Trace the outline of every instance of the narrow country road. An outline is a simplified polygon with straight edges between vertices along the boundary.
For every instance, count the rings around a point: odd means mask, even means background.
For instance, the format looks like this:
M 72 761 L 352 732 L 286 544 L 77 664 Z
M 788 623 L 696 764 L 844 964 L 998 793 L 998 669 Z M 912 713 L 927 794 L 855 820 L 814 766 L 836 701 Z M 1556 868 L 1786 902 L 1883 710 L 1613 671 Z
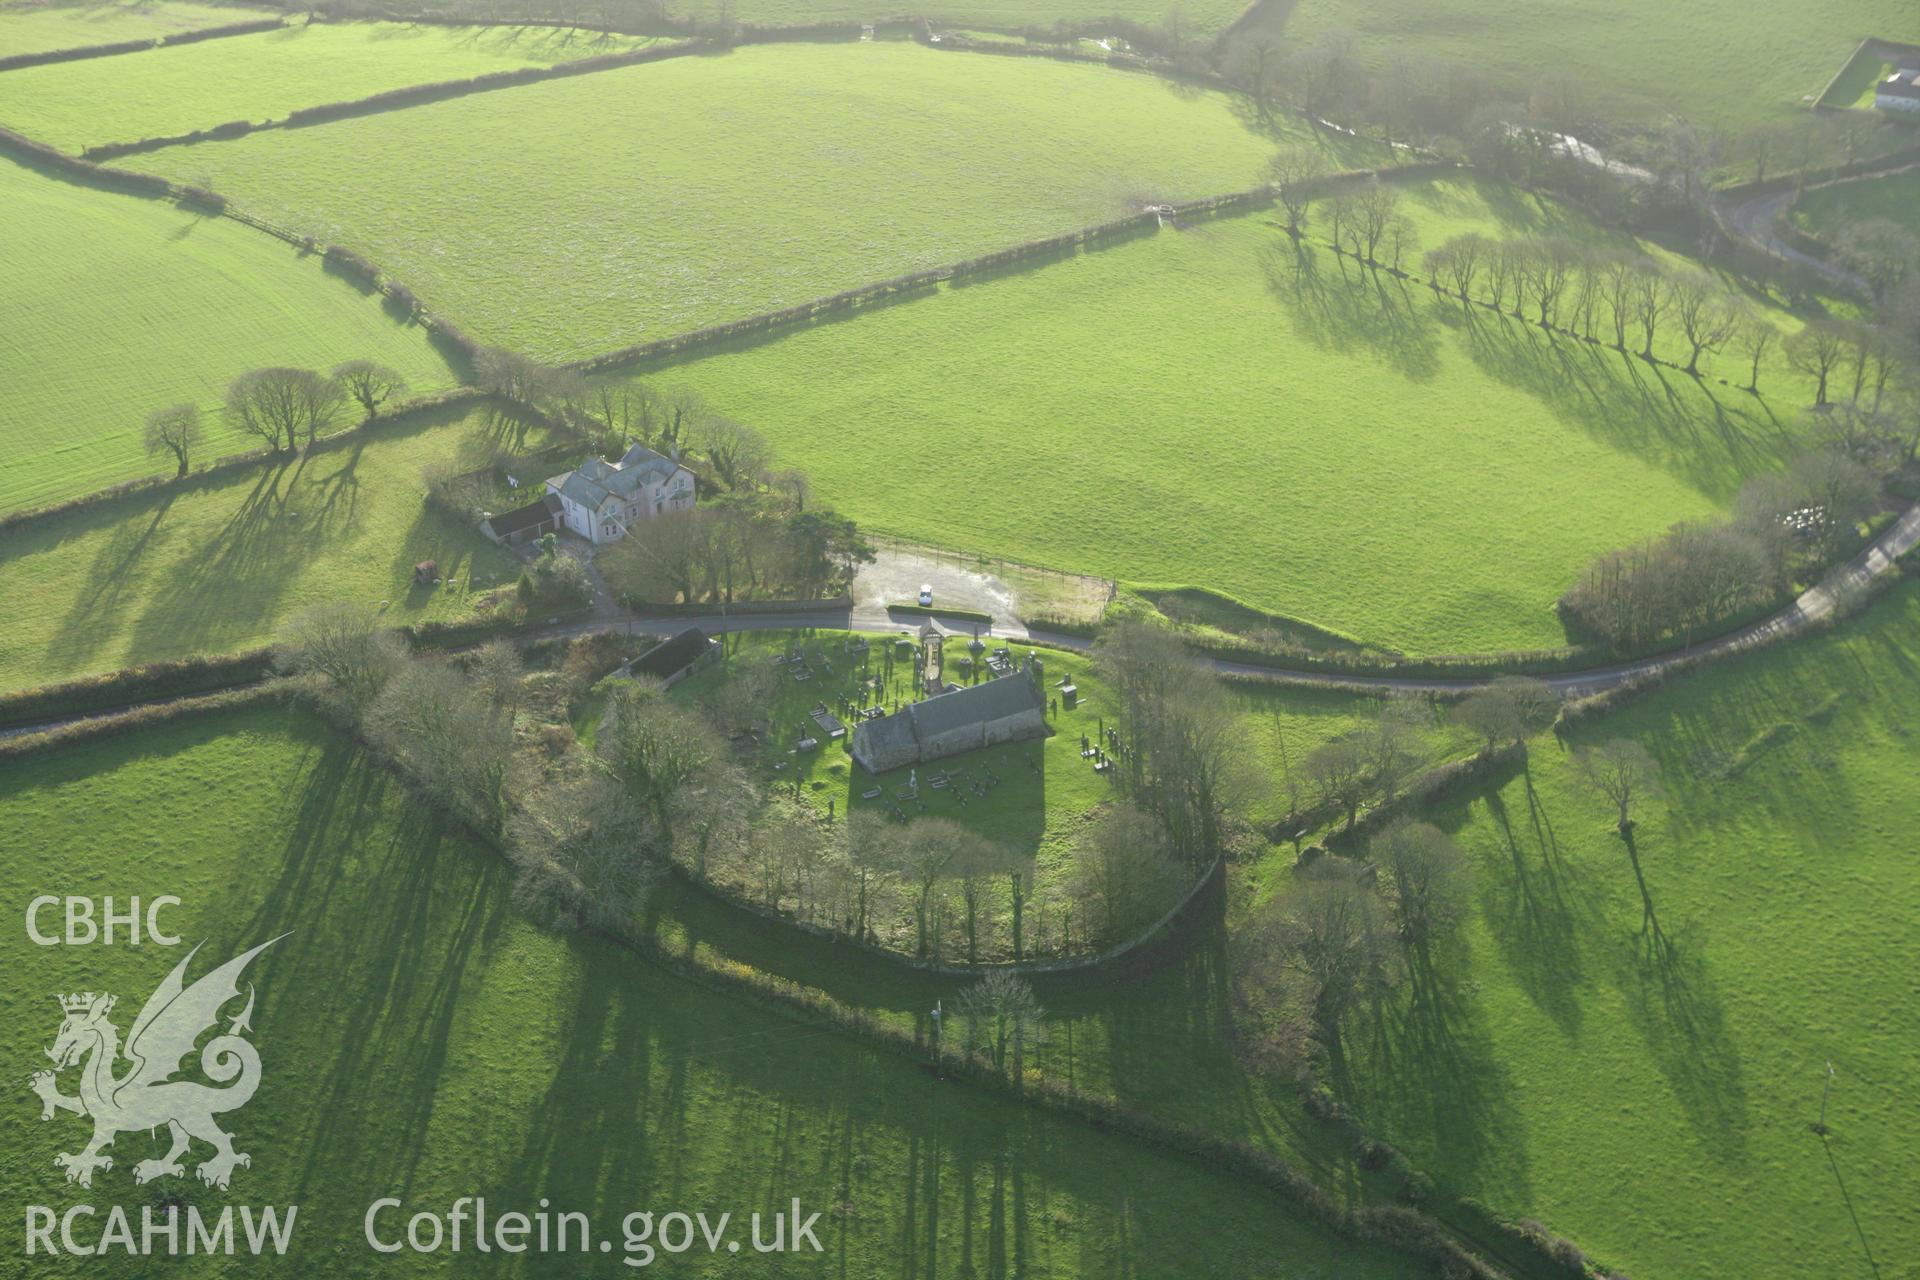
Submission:
M 1920 504 L 1909 508 L 1858 555 L 1834 570 L 1783 610 L 1759 622 L 1686 649 L 1639 660 L 1543 677 L 1554 691 L 1567 698 L 1589 696 L 1682 663 L 1756 647 L 1802 631 L 1828 616 L 1845 595 L 1895 568 L 1897 558 L 1920 542 Z M 731 631 L 811 628 L 889 633 L 915 629 L 927 619 L 871 606 L 851 609 L 748 615 L 705 614 L 686 616 L 631 614 L 627 624 L 639 631 L 670 632 L 694 625 L 715 634 Z M 1300 686 L 1355 686 L 1405 692 L 1448 692 L 1469 689 L 1487 682 L 1485 678 L 1447 679 L 1348 675 L 1292 670 L 1212 658 L 1209 665 L 1222 672 Z M 1088 651 L 1092 643 L 1084 638 L 1025 628 L 1016 618 L 997 614 L 992 624 L 949 623 L 935 617 L 934 624 L 947 634 L 1014 642 L 1027 641 L 1073 651 Z M 590 620 L 538 630 L 536 636 L 579 635 L 605 626 Z
M 1542 677 L 1560 697 L 1576 698 L 1602 692 L 1682 663 L 1753 648 L 1791 636 L 1827 618 L 1845 596 L 1896 568 L 1897 558 L 1920 543 L 1920 506 L 1910 507 L 1858 555 L 1834 570 L 1785 609 L 1757 623 L 1690 648 L 1640 660 Z M 587 619 L 528 630 L 514 638 L 524 640 L 580 635 L 623 626 L 636 633 L 667 635 L 694 626 L 715 634 L 740 631 L 818 629 L 884 634 L 915 630 L 929 619 L 868 604 L 849 609 L 773 613 L 673 615 L 624 612 L 603 596 Z M 1358 687 L 1395 692 L 1459 692 L 1487 683 L 1487 678 L 1447 679 L 1353 675 L 1290 670 L 1222 659 L 1207 659 L 1213 670 L 1299 687 Z M 931 618 L 942 633 L 1001 642 L 1029 642 L 1075 652 L 1089 652 L 1092 643 L 1085 638 L 1025 628 L 1015 617 L 997 614 L 992 624 L 956 623 Z M 0 728 L 0 739 L 43 731 L 199 696 L 205 693 L 144 700 L 76 715 Z
M 1797 249 L 1778 233 L 1777 220 L 1792 205 L 1796 192 L 1786 191 L 1756 193 L 1730 199 L 1718 197 L 1716 204 L 1722 219 L 1733 232 L 1769 253 L 1813 270 L 1828 280 L 1871 297 L 1872 291 L 1867 281 L 1856 273 L 1829 260 Z M 1879 179 L 1911 171 L 1920 166 L 1909 160 L 1810 185 L 1807 190 L 1823 189 Z

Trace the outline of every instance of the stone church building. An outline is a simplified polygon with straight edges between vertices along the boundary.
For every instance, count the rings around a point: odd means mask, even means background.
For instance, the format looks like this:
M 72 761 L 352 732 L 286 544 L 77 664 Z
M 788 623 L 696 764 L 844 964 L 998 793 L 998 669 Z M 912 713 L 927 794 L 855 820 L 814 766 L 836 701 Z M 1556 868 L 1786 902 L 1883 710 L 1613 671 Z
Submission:
M 872 774 L 912 765 L 922 764 L 987 746 L 1044 736 L 1047 732 L 1043 664 L 1030 653 L 1016 672 L 977 685 L 939 694 L 908 706 L 893 714 L 861 723 L 854 730 L 851 748 L 853 759 Z

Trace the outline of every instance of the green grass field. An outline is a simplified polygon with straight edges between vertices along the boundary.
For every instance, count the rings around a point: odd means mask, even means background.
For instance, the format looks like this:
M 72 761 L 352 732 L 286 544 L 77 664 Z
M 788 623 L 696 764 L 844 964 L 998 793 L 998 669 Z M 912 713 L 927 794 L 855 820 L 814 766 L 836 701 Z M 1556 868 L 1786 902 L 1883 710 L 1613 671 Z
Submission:
M 1877 218 L 1888 218 L 1920 236 L 1920 171 L 1911 170 L 1896 175 L 1824 187 L 1811 188 L 1803 192 L 1793 206 L 1794 219 L 1808 229 L 1822 235 L 1837 235 L 1848 223 Z
M 747 1257 L 728 1273 L 1091 1276 L 1408 1277 L 1425 1274 L 1404 1259 L 1333 1239 L 1234 1178 L 961 1087 L 940 1087 L 908 1062 L 693 987 L 607 945 L 542 936 L 510 909 L 504 867 L 463 835 L 444 829 L 355 747 L 295 711 L 256 710 L 181 723 L 11 766 L 0 786 L 0 872 L 58 893 L 181 896 L 167 924 L 206 948 L 193 970 L 286 932 L 249 972 L 259 991 L 253 1023 L 265 1081 L 249 1106 L 224 1118 L 252 1165 L 235 1173 L 233 1201 L 300 1206 L 292 1251 L 283 1259 L 195 1260 L 195 1273 L 356 1276 L 465 1272 L 477 1255 L 376 1257 L 360 1236 L 365 1207 L 383 1195 L 441 1213 L 460 1195 L 485 1194 L 491 1208 L 581 1210 L 617 1248 L 600 1266 L 614 1274 L 622 1215 L 639 1209 L 769 1212 L 796 1196 L 820 1217 L 825 1256 Z M 53 1039 L 61 991 L 113 991 L 122 1032 L 179 953 L 146 946 L 43 951 L 16 930 L 0 947 L 13 980 L 0 995 L 0 1052 L 24 1073 Z M 79 1122 L 66 1114 L 43 1126 L 24 1095 L 6 1120 L 0 1187 L 17 1204 L 125 1203 L 133 1213 L 171 1193 L 212 1210 L 230 1197 L 163 1182 L 136 1189 L 128 1171 L 150 1142 L 124 1134 L 89 1194 L 62 1185 L 51 1156 L 77 1146 Z M 577 1256 L 478 1259 L 501 1275 L 583 1275 Z M 89 1274 L 132 1275 L 148 1264 L 117 1256 L 89 1261 Z M 701 1253 L 676 1261 L 705 1274 Z
M 1482 67 L 1517 101 L 1547 73 L 1574 76 L 1602 116 L 1643 122 L 1673 113 L 1727 130 L 1784 117 L 1808 96 L 1819 94 L 1864 36 L 1900 41 L 1920 41 L 1920 12 L 1903 0 L 1845 0 L 1823 5 L 1704 0 L 1679 6 L 1647 0 L 1598 5 L 1572 0 L 1451 0 L 1443 5 L 1417 0 L 1284 0 L 1275 10 L 1288 37 L 1309 41 L 1325 30 L 1345 29 L 1360 35 L 1364 50 L 1379 56 L 1391 49 L 1447 57 Z
M 7 392 L 0 400 L 0 511 L 46 504 L 172 467 L 142 451 L 142 425 L 149 411 L 182 401 L 197 403 L 206 415 L 206 458 L 254 445 L 223 426 L 217 413 L 227 381 L 250 368 L 278 365 L 324 368 L 348 359 L 368 357 L 398 368 L 421 391 L 455 381 L 423 330 L 398 320 L 373 299 L 286 244 L 232 221 L 189 212 L 172 204 L 73 185 L 0 157 L 0 202 L 7 206 L 7 235 L 0 237 L 0 270 L 10 282 L 6 325 L 0 329 L 0 366 Z
M 1458 304 L 1342 269 L 1324 252 L 1314 275 L 1296 281 L 1286 240 L 1263 214 L 1158 235 L 646 374 L 660 385 L 688 384 L 770 437 L 784 460 L 807 467 L 821 496 L 874 528 L 1079 571 L 1161 583 L 1195 583 L 1374 642 L 1425 652 L 1535 647 L 1566 639 L 1551 605 L 1593 555 L 1716 510 L 1746 476 L 1782 455 L 1800 388 L 1785 374 L 1774 375 L 1771 402 L 1595 349 L 1548 344 L 1536 329 L 1462 316 Z M 1452 181 L 1408 191 L 1426 244 L 1465 228 L 1585 234 L 1560 208 Z
M 321 23 L 152 51 L 138 56 L 96 59 L 23 68 L 0 77 L 0 125 L 75 153 L 93 145 L 181 134 L 235 120 L 258 122 L 282 118 L 297 108 L 364 97 L 405 86 L 569 60 L 645 46 L 648 39 L 553 28 L 416 26 L 396 23 Z
M 430 464 L 450 462 L 496 443 L 538 443 L 514 429 L 445 414 L 393 428 L 377 428 L 312 454 L 171 490 L 143 493 L 28 524 L 0 540 L 0 590 L 17 603 L 0 638 L 0 688 L 17 688 L 156 659 L 241 649 L 270 640 L 289 616 L 316 603 L 339 600 L 381 605 L 394 624 L 462 615 L 474 604 L 474 594 L 515 579 L 519 562 L 479 534 L 425 508 L 423 472 Z M 437 561 L 448 584 L 436 589 L 412 587 L 412 568 L 427 558 Z
M 152 153 L 128 162 L 163 173 L 203 177 L 253 214 L 362 249 L 479 338 L 549 359 L 578 358 L 792 303 L 1131 213 L 1145 203 L 1244 188 L 1259 179 L 1273 143 L 1243 125 L 1232 100 L 1138 74 L 1054 63 L 938 53 L 905 42 L 747 47 L 723 56 L 684 58 L 306 128 Z
M 1115 16 L 1141 24 L 1159 24 L 1177 10 L 1191 33 L 1214 33 L 1227 27 L 1249 6 L 1239 0 L 1188 0 L 1172 6 L 1149 0 L 935 0 L 922 8 L 925 15 L 936 22 L 1004 29 L 1050 28 L 1059 20 L 1078 24 Z M 822 22 L 896 17 L 901 11 L 874 0 L 739 0 L 722 5 L 719 0 L 683 0 L 668 7 L 672 13 L 714 18 L 727 11 L 737 20 L 765 26 L 800 25 Z
M 1477 871 L 1476 901 L 1456 945 L 1442 956 L 1443 994 L 1429 1001 L 1402 1000 L 1376 1033 L 1358 1028 L 1354 1094 L 1363 1113 L 1448 1185 L 1514 1214 L 1543 1219 L 1633 1275 L 1843 1276 L 1899 1273 L 1920 1235 L 1909 1032 L 1920 1012 L 1913 831 L 1920 752 L 1920 585 L 1910 582 L 1838 631 L 1707 670 L 1580 730 L 1570 746 L 1628 736 L 1660 761 L 1668 799 L 1642 808 L 1635 845 L 1670 953 L 1641 939 L 1641 898 L 1606 805 L 1578 786 L 1567 753 L 1548 736 L 1532 744 L 1532 773 L 1443 815 Z M 1836 1069 L 1825 1144 L 1813 1133 L 1827 1061 Z
M 275 11 L 186 2 L 182 0 L 105 0 L 76 3 L 37 3 L 32 0 L 8 0 L 0 5 L 0 56 L 111 44 L 140 39 L 156 39 L 180 32 L 207 29 L 274 16 Z

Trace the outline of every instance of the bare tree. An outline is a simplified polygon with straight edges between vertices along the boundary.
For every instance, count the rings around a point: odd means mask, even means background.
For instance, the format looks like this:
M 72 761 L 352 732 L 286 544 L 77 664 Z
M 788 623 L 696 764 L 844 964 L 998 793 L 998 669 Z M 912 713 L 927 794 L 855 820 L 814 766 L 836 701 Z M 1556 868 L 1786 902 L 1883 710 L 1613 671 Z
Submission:
M 1454 713 L 1454 718 L 1484 738 L 1484 751 L 1490 753 L 1502 741 L 1520 742 L 1551 720 L 1557 701 L 1547 685 L 1536 678 L 1523 676 L 1501 676 L 1469 693 L 1459 704 Z
M 1369 790 L 1367 768 L 1368 754 L 1364 742 L 1348 735 L 1323 744 L 1308 754 L 1303 766 L 1306 777 L 1321 801 L 1337 807 L 1346 814 L 1346 830 L 1351 831 L 1357 820 L 1357 813 Z
M 1791 368 L 1815 380 L 1815 406 L 1823 406 L 1829 403 L 1828 394 L 1830 377 L 1846 360 L 1850 346 L 1849 336 L 1843 326 L 1831 320 L 1814 320 L 1786 339 L 1782 347 Z
M 1738 349 L 1749 362 L 1749 380 L 1744 390 L 1757 394 L 1758 373 L 1768 353 L 1779 339 L 1779 330 L 1767 319 L 1755 310 L 1747 309 L 1742 312 L 1733 340 Z
M 1073 846 L 1073 884 L 1089 934 L 1099 943 L 1112 945 L 1134 937 L 1167 910 L 1180 888 L 1180 879 L 1164 832 L 1152 818 L 1127 805 L 1106 810 L 1083 830 Z
M 1390 876 L 1391 897 L 1396 909 L 1401 939 L 1422 956 L 1432 939 L 1455 925 L 1464 908 L 1469 868 L 1454 842 L 1436 827 L 1422 822 L 1396 822 L 1368 843 L 1372 859 Z
M 198 447 L 203 438 L 200 410 L 192 404 L 184 403 L 153 411 L 146 419 L 143 436 L 144 447 L 149 454 L 171 453 L 177 464 L 176 476 L 185 476 L 189 469 L 191 452 Z
M 1286 234 L 1298 244 L 1308 225 L 1310 207 L 1328 170 L 1324 156 L 1317 150 L 1301 147 L 1287 150 L 1274 157 L 1270 164 L 1270 178 L 1287 219 Z
M 317 606 L 292 617 L 284 632 L 276 656 L 276 664 L 284 671 L 308 678 L 317 691 L 330 699 L 356 723 L 387 683 L 406 665 L 409 651 L 404 640 L 395 632 L 380 628 L 374 611 L 362 606 L 337 603 Z
M 988 1057 L 996 1070 L 1018 1084 L 1023 1078 L 1026 1047 L 1039 1044 L 1044 1033 L 1045 1015 L 1029 984 L 1015 973 L 1004 969 L 992 972 L 964 992 L 955 1003 L 957 1011 L 965 1021 L 967 1050 Z
M 293 451 L 303 443 L 310 444 L 333 422 L 346 396 L 338 382 L 312 371 L 289 368 L 265 368 L 243 374 L 229 385 L 225 402 L 226 420 L 236 429 L 261 439 L 274 451 Z
M 542 869 L 555 868 L 573 886 L 583 915 L 596 926 L 615 927 L 633 919 L 660 878 L 662 867 L 659 843 L 645 811 L 617 778 L 598 771 L 545 784 L 526 795 L 509 824 L 509 846 L 524 883 L 537 880 Z
M 1617 809 L 1616 829 L 1625 833 L 1634 826 L 1633 807 L 1638 802 L 1659 798 L 1662 781 L 1658 765 L 1642 745 L 1632 739 L 1611 739 L 1595 747 L 1582 747 L 1575 752 L 1574 759 L 1582 781 L 1593 791 L 1609 800 Z
M 1740 313 L 1732 298 L 1717 282 L 1701 273 L 1687 273 L 1672 278 L 1673 311 L 1691 352 L 1684 371 L 1693 376 L 1699 376 L 1699 362 L 1703 353 L 1718 350 L 1733 336 L 1740 322 Z
M 393 396 L 404 393 L 408 386 L 402 375 L 388 367 L 365 359 L 339 364 L 333 371 L 333 377 L 360 406 L 366 418 L 370 420 L 377 416 L 382 405 Z

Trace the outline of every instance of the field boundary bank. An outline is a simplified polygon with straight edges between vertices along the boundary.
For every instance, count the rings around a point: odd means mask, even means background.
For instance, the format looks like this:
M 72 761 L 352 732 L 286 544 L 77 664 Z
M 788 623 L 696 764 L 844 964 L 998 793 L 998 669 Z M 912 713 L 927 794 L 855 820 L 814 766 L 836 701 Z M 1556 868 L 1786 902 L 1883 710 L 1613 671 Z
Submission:
M 797 920 L 743 898 L 731 889 L 700 876 L 676 862 L 670 864 L 674 876 L 690 888 L 725 907 L 764 922 L 792 930 L 812 940 L 845 949 L 901 969 L 933 977 L 976 978 L 1000 971 L 1023 977 L 1086 976 L 1113 970 L 1128 977 L 1143 974 L 1168 962 L 1186 949 L 1195 917 L 1208 906 L 1204 899 L 1225 894 L 1225 857 L 1221 854 L 1184 889 L 1178 901 L 1138 934 L 1096 953 L 1043 960 L 997 961 L 968 964 L 918 958 L 841 933 L 829 927 Z
M 144 494 L 195 488 L 264 465 L 292 463 L 305 456 L 327 452 L 366 434 L 393 428 L 412 428 L 417 420 L 448 409 L 494 404 L 513 413 L 530 416 L 529 408 L 481 388 L 464 386 L 407 401 L 388 412 L 321 436 L 300 450 L 289 451 L 263 446 L 196 464 L 186 475 L 158 472 L 58 502 L 0 514 L 0 533 L 69 515 L 85 509 Z
M 744 337 L 765 335 L 831 318 L 874 302 L 904 301 L 930 293 L 941 283 L 964 281 L 1010 269 L 1029 270 L 1076 256 L 1081 251 L 1108 247 L 1123 240 L 1155 233 L 1170 220 L 1239 215 L 1270 207 L 1276 198 L 1271 185 L 1151 206 L 1135 214 L 913 272 L 798 303 L 569 362 L 562 366 L 588 375 L 637 364 L 669 363 L 711 344 Z M 1371 180 L 1412 182 L 1459 172 L 1462 167 L 1451 161 L 1427 161 L 1344 171 L 1324 176 L 1312 185 L 1317 198 Z
M 614 70 L 630 66 L 711 52 L 720 47 L 710 40 L 695 39 L 623 52 L 597 55 L 549 65 L 509 69 L 468 78 L 428 82 L 384 91 L 361 98 L 320 104 L 295 109 L 282 119 L 257 121 L 236 120 L 182 134 L 158 136 L 126 142 L 102 144 L 85 148 L 78 158 L 96 163 L 200 142 L 233 140 L 257 132 L 303 128 L 553 80 Z
M 1450 1262 L 1478 1280 L 1510 1280 L 1507 1273 L 1461 1242 L 1470 1238 L 1423 1210 L 1399 1205 L 1343 1203 L 1295 1162 L 1240 1141 L 1221 1137 L 1130 1107 L 1109 1096 L 1083 1093 L 1041 1075 L 1019 1084 L 1009 1080 L 988 1063 L 942 1039 L 938 1059 L 943 1075 L 1009 1099 L 1243 1179 L 1280 1197 L 1308 1218 L 1343 1235 L 1443 1264 Z M 580 926 L 580 930 L 705 989 L 746 1000 L 794 1020 L 832 1030 L 913 1063 L 930 1065 L 933 1048 L 919 1033 L 886 1024 L 869 1012 L 812 988 L 736 962 L 717 962 L 670 954 L 644 932 L 637 919 L 620 927 Z M 357 737 L 305 703 L 292 681 L 271 681 L 248 689 L 181 699 L 140 710 L 82 721 L 43 733 L 0 740 L 0 762 L 54 753 L 139 729 L 280 702 L 314 715 L 331 729 L 359 742 Z M 506 857 L 496 837 L 442 811 L 441 820 L 463 828 L 496 857 Z M 362 743 L 375 760 L 411 787 L 414 781 L 403 769 Z
M 158 37 L 60 49 L 0 57 L 0 73 L 36 66 L 122 55 L 280 29 L 286 25 L 285 18 L 272 18 L 179 32 Z

